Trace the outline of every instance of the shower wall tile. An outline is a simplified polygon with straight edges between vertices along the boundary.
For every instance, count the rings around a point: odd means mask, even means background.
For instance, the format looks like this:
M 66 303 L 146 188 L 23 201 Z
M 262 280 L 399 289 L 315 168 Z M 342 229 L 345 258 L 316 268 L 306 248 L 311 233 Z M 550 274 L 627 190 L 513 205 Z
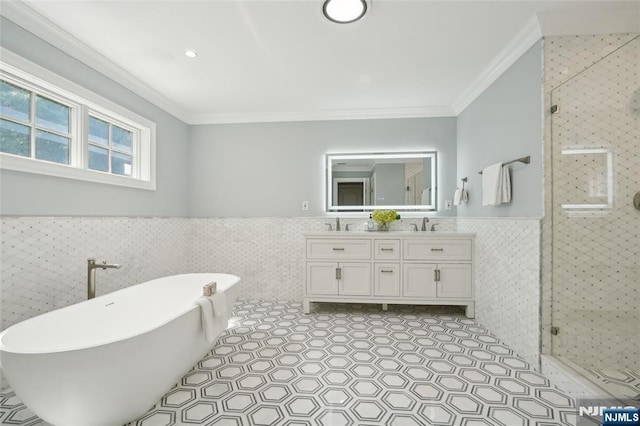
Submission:
M 544 143 L 545 215 L 542 225 L 542 352 L 565 357 L 584 367 L 635 369 L 640 355 L 640 343 L 632 336 L 638 332 L 640 296 L 637 285 L 639 251 L 637 218 L 629 201 L 639 182 L 637 171 L 640 167 L 640 148 L 638 140 L 638 107 L 633 105 L 633 96 L 640 88 L 638 70 L 638 48 L 620 48 L 639 34 L 617 34 L 613 35 L 546 37 L 544 45 L 545 71 L 545 139 Z M 585 167 L 573 170 L 560 151 L 572 147 L 611 149 L 613 169 L 615 173 L 613 209 L 568 214 L 559 207 L 560 203 L 579 198 L 578 188 L 583 192 L 593 167 Z M 554 141 L 552 139 L 552 121 L 549 106 L 560 102 L 561 113 L 553 116 Z M 560 335 L 552 337 L 549 330 L 552 325 L 560 327 Z
M 541 252 L 542 274 L 542 304 L 541 308 L 542 324 L 542 354 L 550 354 L 552 350 L 552 336 L 550 332 L 552 324 L 552 217 L 552 159 L 551 116 L 550 112 L 551 102 L 551 91 L 567 80 L 589 67 L 634 38 L 638 34 L 606 34 L 602 35 L 564 36 L 545 37 L 543 46 L 544 68 L 544 142 L 543 157 L 544 201 L 544 217 L 542 223 L 542 248 Z
M 565 36 L 553 36 L 544 38 L 544 77 L 545 93 L 549 92 L 602 59 L 638 35 L 633 33 L 618 34 L 579 35 Z
M 503 340 L 522 357 L 534 366 L 538 366 L 540 353 L 539 347 L 540 333 L 539 311 L 540 307 L 540 219 L 474 218 L 458 218 L 458 231 L 476 233 L 475 293 L 476 303 L 476 319 Z

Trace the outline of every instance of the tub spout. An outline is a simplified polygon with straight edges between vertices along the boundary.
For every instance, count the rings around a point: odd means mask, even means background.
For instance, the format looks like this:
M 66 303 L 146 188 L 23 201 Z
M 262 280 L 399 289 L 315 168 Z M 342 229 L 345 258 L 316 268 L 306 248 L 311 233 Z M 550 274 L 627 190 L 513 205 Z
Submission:
M 120 264 L 108 264 L 105 260 L 102 264 L 96 263 L 95 258 L 90 258 L 86 260 L 88 264 L 87 275 L 87 296 L 89 300 L 95 297 L 96 289 L 96 269 L 100 268 L 104 270 L 109 269 L 119 269 L 123 266 Z
M 96 268 L 102 268 L 103 270 L 108 269 L 119 269 L 123 266 L 120 264 L 108 264 L 105 262 L 102 263 L 104 264 L 100 264 L 96 265 Z

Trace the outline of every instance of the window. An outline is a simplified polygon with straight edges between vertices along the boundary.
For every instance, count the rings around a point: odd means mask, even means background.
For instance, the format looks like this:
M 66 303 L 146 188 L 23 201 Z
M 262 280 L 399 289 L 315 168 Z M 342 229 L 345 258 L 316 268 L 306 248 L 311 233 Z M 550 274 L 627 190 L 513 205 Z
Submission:
M 88 169 L 95 170 L 122 175 L 131 176 L 132 172 L 132 159 L 134 154 L 132 141 L 134 137 L 133 131 L 125 129 L 116 125 L 90 115 L 88 119 Z
M 71 121 L 70 116 L 71 106 L 35 93 L 0 79 L 0 151 L 11 154 L 64 164 L 70 164 L 69 150 L 71 137 Z
M 0 168 L 148 189 L 155 189 L 155 124 L 67 80 L 33 64 L 4 49 L 0 49 L 0 80 Z

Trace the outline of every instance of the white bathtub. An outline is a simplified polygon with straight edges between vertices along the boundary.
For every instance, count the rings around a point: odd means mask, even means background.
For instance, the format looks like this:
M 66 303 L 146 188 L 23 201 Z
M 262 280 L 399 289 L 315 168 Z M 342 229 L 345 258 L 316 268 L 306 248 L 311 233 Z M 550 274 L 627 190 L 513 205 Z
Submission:
M 41 315 L 12 326 L 0 334 L 0 364 L 10 385 L 20 399 L 40 418 L 57 426 L 118 426 L 133 420 L 145 413 L 211 349 L 213 345 L 206 342 L 201 321 L 200 308 L 193 303 L 201 293 L 203 284 L 216 280 L 219 290 L 226 292 L 229 314 L 237 297 L 239 278 L 228 274 L 203 273 L 171 276 L 150 281 Z M 216 319 L 220 334 L 227 328 L 227 318 Z

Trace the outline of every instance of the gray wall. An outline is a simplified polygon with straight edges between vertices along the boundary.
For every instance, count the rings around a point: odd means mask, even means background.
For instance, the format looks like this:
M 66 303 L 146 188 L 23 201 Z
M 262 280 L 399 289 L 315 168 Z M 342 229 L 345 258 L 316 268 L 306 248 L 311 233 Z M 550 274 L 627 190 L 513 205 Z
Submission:
M 0 215 L 46 215 L 171 216 L 185 216 L 187 211 L 187 193 L 188 125 L 150 103 L 91 68 L 78 61 L 3 17 L 0 17 L 0 45 L 152 121 L 156 122 L 157 146 L 157 191 L 149 191 L 13 171 L 0 170 Z
M 541 116 L 541 41 L 524 55 L 458 117 L 441 118 L 265 123 L 189 126 L 101 74 L 0 16 L 0 45 L 117 103 L 157 123 L 157 191 L 148 191 L 5 170 L 0 171 L 0 215 L 31 215 L 224 216 L 316 216 L 324 214 L 324 156 L 325 152 L 438 150 L 438 215 L 455 215 L 455 211 L 443 211 L 444 200 L 450 200 L 461 177 L 468 176 L 469 205 L 457 207 L 459 217 L 514 216 L 538 217 L 542 215 Z M 531 155 L 532 163 L 527 166 L 519 164 L 512 167 L 513 200 L 508 206 L 481 207 L 481 180 L 477 172 L 491 163 L 513 159 L 523 155 Z M 310 201 L 310 210 L 303 213 L 301 206 L 303 200 Z
M 189 215 L 199 217 L 239 217 L 273 216 L 288 217 L 324 215 L 324 155 L 328 152 L 373 151 L 398 151 L 437 150 L 439 162 L 439 205 L 443 206 L 442 200 L 451 198 L 455 189 L 456 163 L 456 117 L 447 118 L 397 119 L 238 124 L 192 126 L 189 165 Z M 301 206 L 303 200 L 310 201 L 309 211 L 302 211 Z M 453 215 L 452 211 L 443 211 L 437 214 Z
M 457 129 L 458 138 L 457 147 L 457 170 L 458 178 L 469 177 L 465 187 L 469 192 L 469 204 L 457 207 L 458 216 L 467 217 L 495 217 L 499 216 L 520 217 L 543 217 L 542 132 L 542 41 L 539 41 L 469 106 L 458 116 Z M 482 206 L 481 176 L 477 173 L 490 164 L 509 161 L 527 155 L 531 155 L 531 162 L 528 166 L 520 163 L 511 166 L 512 190 L 512 203 L 497 206 Z

